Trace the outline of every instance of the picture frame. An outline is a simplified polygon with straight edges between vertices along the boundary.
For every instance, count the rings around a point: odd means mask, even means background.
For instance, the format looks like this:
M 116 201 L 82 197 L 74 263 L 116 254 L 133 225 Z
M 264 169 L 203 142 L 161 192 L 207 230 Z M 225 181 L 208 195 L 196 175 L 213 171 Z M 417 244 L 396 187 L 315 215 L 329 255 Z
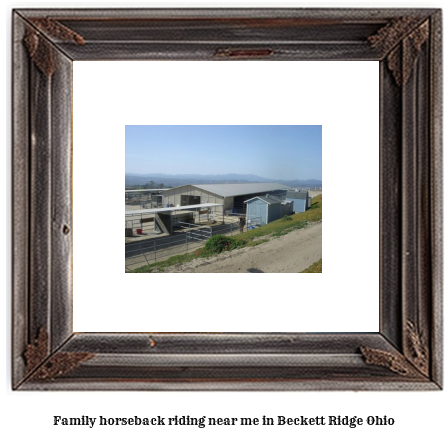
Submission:
M 442 314 L 442 19 L 439 9 L 18 9 L 13 11 L 13 263 L 13 315 L 12 388 L 22 390 L 441 390 L 443 385 Z M 378 333 L 76 333 L 72 330 L 72 61 L 77 60 L 135 60 L 182 59 L 224 62 L 259 60 L 374 60 L 379 62 L 380 88 L 380 329 Z

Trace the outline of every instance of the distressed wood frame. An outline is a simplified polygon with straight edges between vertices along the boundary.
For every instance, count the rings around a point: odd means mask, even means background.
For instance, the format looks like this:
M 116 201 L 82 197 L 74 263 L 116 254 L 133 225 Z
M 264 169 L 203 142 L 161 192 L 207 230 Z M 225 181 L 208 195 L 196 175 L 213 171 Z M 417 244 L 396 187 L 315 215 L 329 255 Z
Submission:
M 12 388 L 26 390 L 118 390 L 429 390 L 442 388 L 442 62 L 441 9 L 249 9 L 33 10 L 14 10 L 13 14 L 13 347 Z M 380 102 L 380 333 L 226 333 L 216 334 L 194 333 L 72 333 L 72 207 L 71 196 L 72 136 L 72 60 L 179 59 L 226 61 L 260 59 L 268 61 L 297 60 L 379 60 Z

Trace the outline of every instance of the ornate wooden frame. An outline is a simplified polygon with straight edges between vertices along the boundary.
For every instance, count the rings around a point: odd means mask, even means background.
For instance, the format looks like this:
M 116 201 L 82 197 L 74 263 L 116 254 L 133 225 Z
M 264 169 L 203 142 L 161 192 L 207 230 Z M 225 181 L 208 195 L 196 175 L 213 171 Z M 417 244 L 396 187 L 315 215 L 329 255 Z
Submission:
M 13 388 L 28 390 L 70 389 L 207 390 L 421 390 L 442 388 L 442 63 L 441 10 L 431 9 L 236 9 L 43 10 L 14 10 L 13 16 Z M 164 333 L 72 333 L 72 219 L 71 186 L 72 60 L 183 59 L 223 61 L 261 59 L 268 61 L 297 60 L 378 60 L 380 65 L 380 333 L 343 334 L 263 333 L 182 334 Z

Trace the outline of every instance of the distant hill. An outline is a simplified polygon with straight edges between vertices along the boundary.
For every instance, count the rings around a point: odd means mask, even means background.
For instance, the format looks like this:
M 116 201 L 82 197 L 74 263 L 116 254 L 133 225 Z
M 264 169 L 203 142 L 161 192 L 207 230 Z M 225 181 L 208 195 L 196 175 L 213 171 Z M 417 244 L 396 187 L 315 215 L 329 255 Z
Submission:
M 180 174 L 172 175 L 159 173 L 145 174 L 137 174 L 127 173 L 125 176 L 125 185 L 128 186 L 144 185 L 153 182 L 158 185 L 163 183 L 166 186 L 180 186 L 190 184 L 225 183 L 263 182 L 278 182 L 293 187 L 322 187 L 322 181 L 313 179 L 307 180 L 280 180 L 270 179 L 251 174 L 237 174 L 233 173 L 221 175 Z

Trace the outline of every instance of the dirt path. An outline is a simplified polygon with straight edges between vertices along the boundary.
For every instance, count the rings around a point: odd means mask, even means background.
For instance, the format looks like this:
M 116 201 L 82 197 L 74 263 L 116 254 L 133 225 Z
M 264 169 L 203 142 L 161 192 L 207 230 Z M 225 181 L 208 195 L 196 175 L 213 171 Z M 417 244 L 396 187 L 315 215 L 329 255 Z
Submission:
M 269 241 L 258 246 L 245 248 L 222 254 L 212 259 L 196 259 L 190 262 L 169 267 L 163 272 L 184 273 L 257 273 L 261 272 L 268 273 L 297 273 L 302 271 L 322 257 L 322 222 L 318 222 L 307 227 L 290 233 L 279 238 L 273 238 Z

